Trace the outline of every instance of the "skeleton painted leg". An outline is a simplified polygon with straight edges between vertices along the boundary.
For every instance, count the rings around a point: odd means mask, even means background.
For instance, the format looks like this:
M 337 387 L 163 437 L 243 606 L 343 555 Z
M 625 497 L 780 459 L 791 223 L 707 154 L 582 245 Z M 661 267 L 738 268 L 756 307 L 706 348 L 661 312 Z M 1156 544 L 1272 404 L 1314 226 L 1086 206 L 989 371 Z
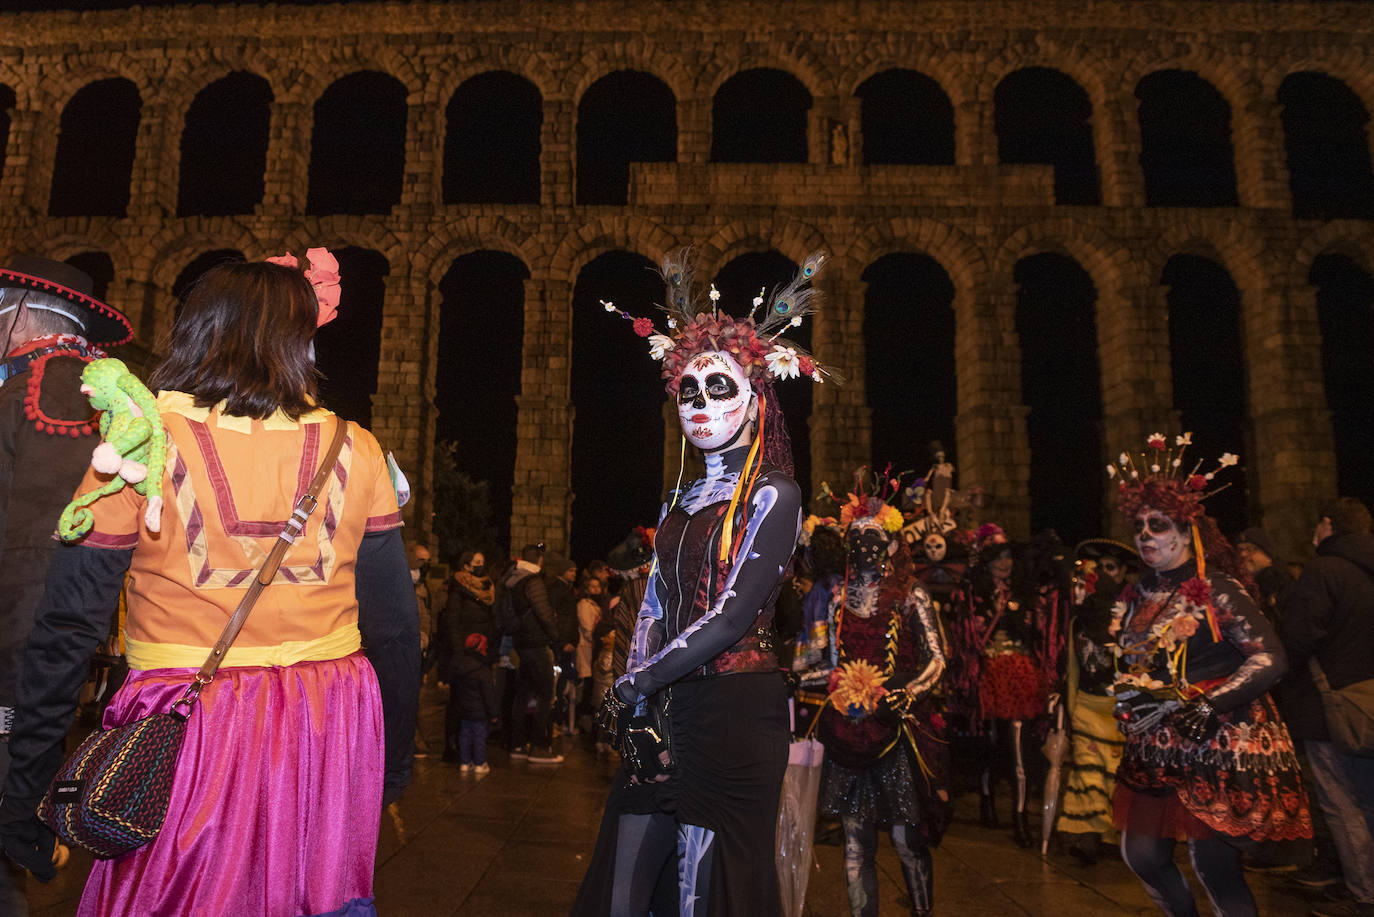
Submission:
M 1011 723 L 1011 735 L 1010 740 L 1016 788 L 1016 798 L 1013 816 L 1013 835 L 1016 843 L 1022 847 L 1030 847 L 1033 842 L 1030 834 L 1026 809 L 1027 805 L 1027 781 L 1022 740 L 1023 736 L 1023 722 L 1014 719 Z
M 897 824 L 891 828 L 891 841 L 900 861 L 910 900 L 912 917 L 924 917 L 933 913 L 933 862 L 929 847 L 924 842 L 916 826 Z
M 679 917 L 695 917 L 699 905 L 701 914 L 705 914 L 708 908 L 707 901 L 711 879 L 712 851 L 715 834 L 712 830 L 694 825 L 680 824 L 677 833 L 678 881 L 680 898 Z
M 845 841 L 844 852 L 847 891 L 852 917 L 877 917 L 879 910 L 876 863 L 877 825 L 873 822 L 846 815 L 842 820 Z

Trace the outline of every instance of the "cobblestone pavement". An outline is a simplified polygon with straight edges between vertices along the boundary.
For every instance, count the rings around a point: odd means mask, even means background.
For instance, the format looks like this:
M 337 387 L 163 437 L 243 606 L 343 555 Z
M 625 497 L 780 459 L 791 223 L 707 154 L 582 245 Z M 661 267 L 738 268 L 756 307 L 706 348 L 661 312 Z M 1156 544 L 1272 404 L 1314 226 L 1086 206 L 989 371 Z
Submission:
M 567 913 L 590 855 L 613 765 L 596 757 L 577 736 L 560 739 L 568 760 L 559 767 L 513 764 L 493 745 L 491 773 L 481 778 L 467 777 L 435 755 L 416 761 L 416 780 L 401 802 L 383 816 L 375 882 L 377 908 L 381 917 L 433 917 L 462 914 L 476 917 L 542 917 Z M 1048 860 L 1013 845 L 1009 831 L 984 829 L 976 825 L 976 795 L 966 794 L 958 800 L 956 820 L 935 855 L 937 912 L 966 917 L 1020 917 L 1024 915 L 1157 915 L 1139 884 L 1109 848 L 1097 866 L 1086 867 L 1052 848 Z M 805 911 L 809 917 L 846 917 L 840 846 L 819 843 Z M 64 917 L 74 914 L 89 861 L 77 856 L 52 885 L 29 885 L 34 917 Z M 1250 879 L 1264 917 L 1298 917 L 1307 913 L 1307 902 L 1282 878 L 1251 874 Z M 883 914 L 905 914 L 899 866 L 886 840 L 882 840 L 879 857 Z M 425 735 L 438 737 L 442 728 L 442 689 L 426 688 L 422 713 Z

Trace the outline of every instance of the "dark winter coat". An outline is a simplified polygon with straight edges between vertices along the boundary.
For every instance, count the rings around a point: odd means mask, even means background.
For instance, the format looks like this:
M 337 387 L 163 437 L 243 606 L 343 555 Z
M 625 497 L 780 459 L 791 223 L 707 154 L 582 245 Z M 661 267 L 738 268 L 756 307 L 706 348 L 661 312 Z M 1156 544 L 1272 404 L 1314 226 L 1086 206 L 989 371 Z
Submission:
M 550 603 L 554 611 L 557 628 L 557 637 L 558 645 L 554 647 L 556 651 L 561 651 L 563 647 L 570 644 L 575 647 L 579 641 L 579 632 L 577 608 L 578 598 L 575 588 L 564 580 L 546 576 L 546 584 Z
M 507 576 L 503 587 L 511 591 L 515 611 L 519 619 L 519 624 L 513 636 L 514 647 L 518 650 L 545 647 L 562 648 L 562 643 L 557 643 L 559 634 L 556 614 L 549 596 L 545 577 L 521 568 L 518 563 Z
M 1283 715 L 1294 739 L 1330 741 L 1318 691 L 1310 676 L 1308 657 L 1315 655 L 1332 687 L 1337 688 L 1374 677 L 1374 533 L 1353 533 L 1328 537 L 1318 545 L 1315 558 L 1307 564 L 1281 612 L 1280 635 L 1292 662 L 1281 692 Z
M 80 358 L 54 355 L 9 378 L 0 388 L 0 706 L 13 706 L 21 655 L 33 623 L 33 614 L 44 589 L 46 572 L 56 543 L 53 538 L 60 514 L 78 488 L 99 439 L 94 433 L 94 413 L 80 390 L 80 374 L 87 362 Z M 76 423 L 71 427 L 37 428 L 29 412 L 35 408 L 48 418 Z
M 451 690 L 457 693 L 457 707 L 460 719 L 466 721 L 486 721 L 497 715 L 499 711 L 490 663 L 483 655 L 473 650 L 466 650 L 457 657 L 454 666 L 454 674 L 451 680 Z
M 484 602 L 459 580 L 453 578 L 449 585 L 448 597 L 444 611 L 439 615 L 439 637 L 441 649 L 441 660 L 448 662 L 441 672 L 448 680 L 455 670 L 454 666 L 458 658 L 464 651 L 466 638 L 473 633 L 482 634 L 487 639 L 489 660 L 494 660 L 499 648 L 499 637 L 496 632 L 492 604 Z

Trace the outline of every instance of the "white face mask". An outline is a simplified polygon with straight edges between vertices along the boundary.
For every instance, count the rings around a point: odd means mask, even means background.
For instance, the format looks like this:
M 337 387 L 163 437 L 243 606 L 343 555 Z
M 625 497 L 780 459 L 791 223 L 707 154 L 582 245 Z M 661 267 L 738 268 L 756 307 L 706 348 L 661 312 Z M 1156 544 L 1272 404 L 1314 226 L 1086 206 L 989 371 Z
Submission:
M 1178 528 L 1170 518 L 1158 511 L 1145 506 L 1136 515 L 1134 521 L 1134 541 L 1143 563 L 1158 572 L 1173 570 L 1185 563 L 1190 557 L 1190 543 L 1185 531 Z
M 749 417 L 753 394 L 746 375 L 735 360 L 726 353 L 711 350 L 694 357 L 683 371 L 678 380 L 678 410 L 684 434 L 692 444 L 705 451 L 712 451 L 733 443 Z
M 938 563 L 944 560 L 947 552 L 947 544 L 943 536 L 937 533 L 930 533 L 925 536 L 922 543 L 922 550 L 927 560 L 933 563 Z
M 420 570 L 417 568 L 411 568 L 410 573 L 412 584 L 418 584 L 420 580 Z

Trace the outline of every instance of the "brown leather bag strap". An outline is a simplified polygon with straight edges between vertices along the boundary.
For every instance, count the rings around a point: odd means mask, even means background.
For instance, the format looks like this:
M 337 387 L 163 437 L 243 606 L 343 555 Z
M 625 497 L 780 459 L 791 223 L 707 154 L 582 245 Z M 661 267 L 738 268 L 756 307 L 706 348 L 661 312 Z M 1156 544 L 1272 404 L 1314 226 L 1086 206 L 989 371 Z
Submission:
M 333 470 L 347 434 L 347 421 L 338 417 L 334 434 L 323 460 L 306 491 L 298 501 L 262 566 L 252 581 L 185 695 L 173 705 L 173 712 L 183 716 L 188 714 L 201 688 L 212 680 L 263 589 L 272 582 L 287 551 L 301 533 L 317 505 L 318 498 Z M 184 704 L 184 712 L 177 708 Z

